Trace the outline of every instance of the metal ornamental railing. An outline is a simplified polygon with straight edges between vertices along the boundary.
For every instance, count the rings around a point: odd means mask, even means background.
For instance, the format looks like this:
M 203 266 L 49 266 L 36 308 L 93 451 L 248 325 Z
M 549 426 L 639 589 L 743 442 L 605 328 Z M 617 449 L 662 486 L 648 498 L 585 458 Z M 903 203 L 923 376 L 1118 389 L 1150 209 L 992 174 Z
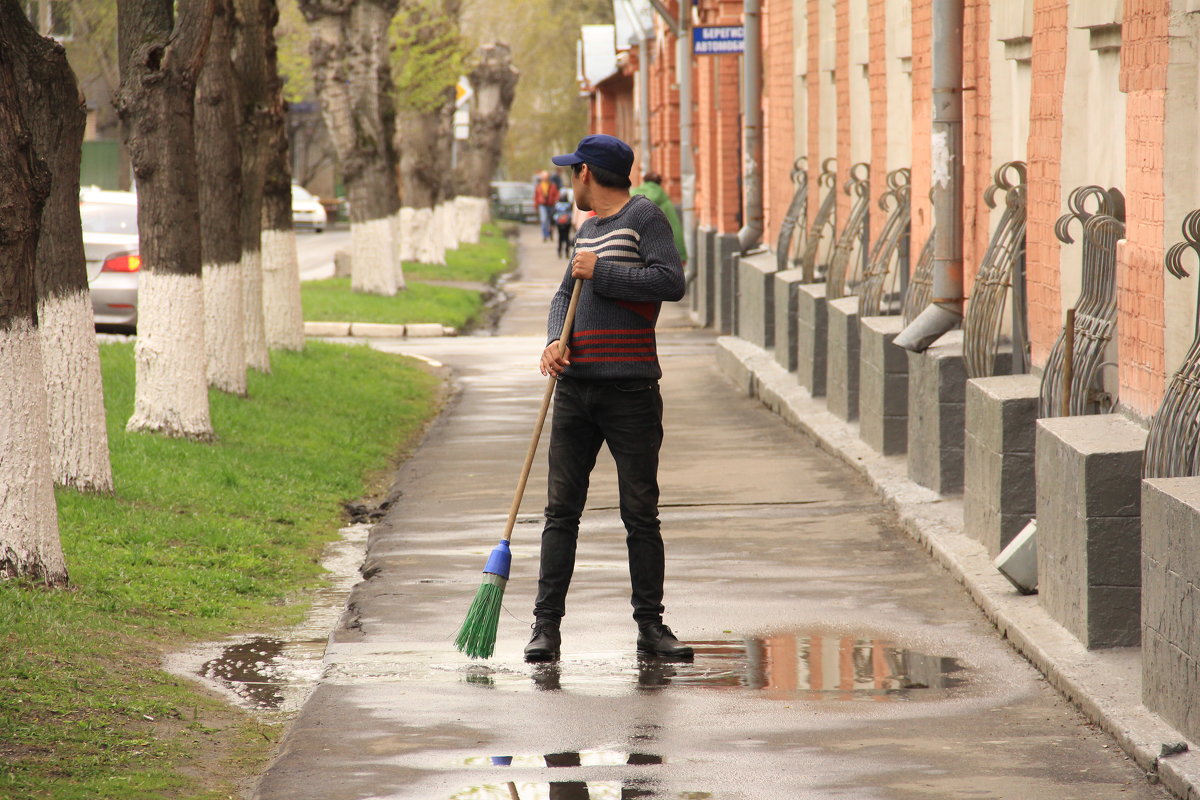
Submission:
M 831 300 L 846 297 L 848 286 L 855 285 L 861 274 L 862 263 L 866 255 L 866 248 L 862 243 L 865 238 L 869 201 L 869 165 L 863 162 L 851 166 L 850 175 L 843 188 L 844 192 L 854 198 L 850 213 L 832 254 L 826 279 L 826 297 Z M 862 255 L 852 267 L 851 260 L 856 251 Z
M 821 245 L 827 234 L 831 240 L 836 229 L 836 159 L 828 158 L 822 164 L 822 170 L 817 185 L 826 187 L 826 193 L 808 229 L 799 265 L 803 272 L 804 283 L 814 283 L 827 272 L 827 259 L 822 257 Z
M 808 175 L 805 166 L 805 157 L 797 158 L 792 168 L 791 179 L 796 186 L 795 192 L 782 222 L 776 248 L 777 272 L 798 267 L 801 263 L 801 257 L 805 248 L 806 232 L 804 225 L 807 215 Z
M 879 197 L 879 208 L 888 213 L 882 229 L 871 250 L 861 284 L 857 287 L 860 317 L 899 313 L 908 271 L 908 249 L 911 224 L 911 200 L 910 169 L 900 168 L 887 173 L 887 190 Z

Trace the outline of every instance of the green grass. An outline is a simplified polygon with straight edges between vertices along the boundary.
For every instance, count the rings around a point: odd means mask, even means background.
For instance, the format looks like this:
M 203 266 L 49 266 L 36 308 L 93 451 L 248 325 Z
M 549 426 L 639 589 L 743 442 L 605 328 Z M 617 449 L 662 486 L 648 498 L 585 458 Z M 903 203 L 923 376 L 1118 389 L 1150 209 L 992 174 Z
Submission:
M 487 225 L 479 244 L 462 246 L 447 252 L 445 267 L 405 262 L 403 266 L 407 288 L 393 297 L 352 292 L 349 278 L 336 278 L 302 283 L 301 295 L 305 320 L 404 324 L 409 323 L 439 323 L 463 330 L 477 320 L 484 305 L 484 298 L 474 289 L 433 285 L 428 281 L 463 281 L 477 283 L 490 283 L 513 267 L 512 244 L 495 225 Z
M 58 491 L 60 527 L 72 588 L 53 592 L 0 581 L 0 797 L 22 800 L 209 798 L 237 796 L 237 781 L 261 768 L 280 730 L 205 695 L 189 682 L 158 670 L 160 656 L 195 641 L 298 622 L 307 607 L 297 594 L 322 580 L 317 558 L 342 521 L 341 503 L 380 489 L 396 456 L 436 410 L 438 380 L 411 363 L 366 348 L 310 343 L 304 353 L 273 352 L 273 375 L 251 374 L 249 399 L 210 393 L 216 443 L 206 444 L 124 432 L 133 406 L 132 345 L 102 345 L 109 438 L 117 491 L 110 497 Z

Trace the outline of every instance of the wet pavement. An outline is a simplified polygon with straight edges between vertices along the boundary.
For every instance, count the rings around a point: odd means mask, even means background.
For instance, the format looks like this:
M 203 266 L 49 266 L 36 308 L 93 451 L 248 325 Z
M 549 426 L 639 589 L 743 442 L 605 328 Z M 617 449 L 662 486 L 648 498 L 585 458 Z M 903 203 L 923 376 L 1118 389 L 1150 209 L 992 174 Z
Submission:
M 457 391 L 448 409 L 397 478 L 402 494 L 370 536 L 363 575 L 325 651 L 321 680 L 290 728 L 281 752 L 257 789 L 260 800 L 624 798 L 1055 798 L 1161 798 L 1161 788 L 1150 785 L 1108 737 L 1091 727 L 1000 639 L 959 586 L 898 528 L 888 511 L 857 475 L 726 382 L 714 365 L 714 336 L 691 326 L 682 304 L 666 308 L 659 327 L 666 431 L 661 476 L 668 569 L 666 621 L 698 651 L 689 665 L 638 658 L 628 598 L 629 584 L 611 460 L 602 453 L 582 526 L 577 567 L 563 626 L 563 658 L 557 665 L 526 665 L 520 657 L 531 620 L 545 480 L 544 456 L 538 457 L 513 538 L 514 562 L 493 659 L 473 662 L 455 651 L 451 641 L 478 587 L 482 565 L 501 532 L 544 385 L 535 365 L 543 342 L 545 307 L 564 266 L 532 231 L 523 231 L 521 272 L 506 288 L 513 298 L 496 335 L 375 343 L 377 347 L 436 360 L 452 370 Z

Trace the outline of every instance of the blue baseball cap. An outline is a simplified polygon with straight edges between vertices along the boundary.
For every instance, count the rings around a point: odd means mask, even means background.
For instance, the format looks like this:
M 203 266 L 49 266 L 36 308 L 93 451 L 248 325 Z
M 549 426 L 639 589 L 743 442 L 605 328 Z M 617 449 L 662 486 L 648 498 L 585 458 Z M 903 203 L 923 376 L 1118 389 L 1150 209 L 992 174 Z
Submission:
M 556 156 L 551 159 L 555 165 L 564 167 L 584 163 L 625 177 L 629 176 L 634 160 L 634 153 L 630 146 L 618 138 L 604 134 L 592 134 L 581 139 L 574 153 Z

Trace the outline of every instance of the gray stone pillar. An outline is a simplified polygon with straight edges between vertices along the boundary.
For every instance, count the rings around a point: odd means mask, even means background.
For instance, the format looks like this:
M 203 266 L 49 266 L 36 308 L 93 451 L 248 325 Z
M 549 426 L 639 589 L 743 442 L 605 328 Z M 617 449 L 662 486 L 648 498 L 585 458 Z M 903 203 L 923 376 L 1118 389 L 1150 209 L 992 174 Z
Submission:
M 750 256 L 734 255 L 733 260 L 737 273 L 736 320 L 735 335 L 764 349 L 775 347 L 775 327 L 774 276 L 776 267 L 775 256 L 769 252 L 765 251 Z
M 1034 448 L 1040 380 L 1032 375 L 1008 375 L 975 379 L 967 382 L 966 393 L 965 463 L 964 472 L 964 527 L 967 535 L 983 543 L 993 558 L 1017 535 L 1036 512 L 1036 496 Z
M 923 353 L 908 352 L 908 398 L 907 461 L 909 478 L 920 485 L 947 496 L 962 492 L 964 450 L 966 373 L 962 352 L 962 331 L 950 331 Z
M 714 279 L 714 330 L 723 335 L 731 335 L 735 329 L 737 282 L 737 272 L 735 268 L 735 256 L 738 252 L 738 242 L 736 234 L 715 233 L 713 241 Z
M 1195 545 L 1200 539 L 1200 477 L 1148 479 L 1142 482 L 1141 506 L 1142 532 L 1142 697 L 1144 704 L 1193 741 L 1200 740 L 1200 576 L 1200 553 Z
M 860 325 L 859 408 L 860 416 L 860 439 L 884 456 L 905 453 L 907 448 L 908 384 L 908 362 L 906 352 L 893 343 L 894 338 L 904 327 L 903 318 L 895 316 L 861 318 Z
M 827 335 L 828 327 L 825 284 L 805 284 L 798 287 L 797 296 L 797 368 L 798 382 L 813 397 L 825 397 L 827 384 Z
M 798 291 L 803 279 L 803 271 L 799 269 L 792 269 L 773 273 L 774 284 L 773 293 L 775 310 L 774 315 L 774 349 L 776 361 L 791 373 L 797 371 L 797 321 Z
M 1118 414 L 1039 419 L 1036 436 L 1037 510 L 1037 546 L 1039 601 L 1050 615 L 1089 648 L 1138 645 L 1140 638 L 1141 537 L 1140 529 L 1141 462 L 1147 434 L 1144 429 Z
M 859 413 L 859 373 L 860 349 L 858 303 L 857 297 L 847 297 L 827 302 L 828 330 L 828 349 L 827 406 L 829 411 L 845 421 L 857 420 Z
M 713 242 L 714 244 L 715 229 L 701 227 L 697 229 L 696 243 L 697 252 L 693 255 L 695 274 L 694 284 L 692 288 L 693 308 L 693 315 L 697 324 L 703 327 L 712 327 L 715 323 L 715 281 L 716 275 Z

